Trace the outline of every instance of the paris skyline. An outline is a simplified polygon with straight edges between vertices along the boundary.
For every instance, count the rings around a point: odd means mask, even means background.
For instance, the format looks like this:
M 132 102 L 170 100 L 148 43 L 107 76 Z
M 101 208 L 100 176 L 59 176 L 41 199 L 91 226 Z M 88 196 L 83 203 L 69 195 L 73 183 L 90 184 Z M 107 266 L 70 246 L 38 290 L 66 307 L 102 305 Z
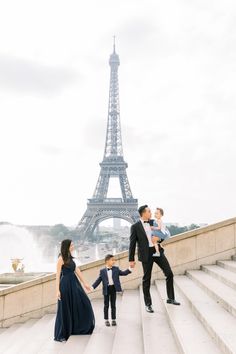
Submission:
M 109 72 L 108 60 L 112 50 L 112 36 L 116 34 L 117 50 L 121 62 L 119 72 L 121 117 L 124 157 L 129 166 L 127 172 L 134 198 L 139 198 L 139 204 L 148 203 L 151 207 L 162 206 L 166 212 L 165 220 L 182 223 L 201 222 L 211 223 L 235 216 L 235 193 L 234 183 L 236 172 L 234 162 L 236 143 L 234 138 L 236 109 L 234 97 L 236 68 L 235 59 L 236 51 L 234 41 L 236 29 L 233 19 L 232 2 L 225 3 L 205 1 L 197 4 L 181 2 L 177 5 L 171 0 L 171 7 L 161 2 L 149 1 L 120 2 L 119 6 L 113 2 L 101 1 L 99 7 L 94 0 L 79 7 L 73 0 L 67 8 L 60 2 L 42 2 L 36 6 L 29 1 L 13 2 L 15 10 L 12 14 L 12 4 L 0 4 L 0 29 L 5 35 L 0 38 L 0 90 L 1 100 L 0 115 L 1 125 L 0 154 L 1 164 L 0 187 L 0 221 L 7 221 L 19 224 L 57 224 L 76 225 L 84 212 L 87 200 L 92 196 L 99 172 L 104 150 L 108 106 Z M 17 32 L 11 28 L 10 13 Z

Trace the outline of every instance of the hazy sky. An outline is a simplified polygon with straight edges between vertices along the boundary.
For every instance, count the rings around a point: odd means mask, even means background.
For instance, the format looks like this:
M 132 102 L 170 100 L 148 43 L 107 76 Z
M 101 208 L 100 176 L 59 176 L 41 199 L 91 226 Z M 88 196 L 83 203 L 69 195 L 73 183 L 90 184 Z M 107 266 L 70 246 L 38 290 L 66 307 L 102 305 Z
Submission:
M 67 225 L 76 225 L 86 208 L 86 199 L 92 196 L 97 180 L 104 149 L 108 99 L 109 73 L 108 59 L 112 49 L 112 35 L 117 35 L 117 49 L 121 63 L 119 71 L 122 133 L 125 159 L 129 165 L 127 172 L 134 197 L 138 198 L 140 204 L 147 203 L 152 207 L 161 206 L 166 210 L 165 220 L 184 223 L 197 222 L 212 222 L 236 216 L 236 166 L 235 162 L 236 144 L 236 99 L 236 1 L 203 0 L 195 1 L 122 0 L 66 1 L 53 0 L 29 1 L 8 0 L 0 3 L 0 185 L 0 220 L 21 224 L 48 224 L 63 223 Z

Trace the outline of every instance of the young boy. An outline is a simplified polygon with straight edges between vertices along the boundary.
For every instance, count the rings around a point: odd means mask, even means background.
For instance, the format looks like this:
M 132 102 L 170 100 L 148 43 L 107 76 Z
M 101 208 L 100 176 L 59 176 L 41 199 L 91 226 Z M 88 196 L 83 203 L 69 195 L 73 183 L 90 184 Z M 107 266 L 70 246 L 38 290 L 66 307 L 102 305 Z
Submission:
M 162 242 L 162 241 L 167 239 L 170 238 L 170 233 L 168 229 L 165 226 L 162 220 L 162 218 L 164 215 L 164 210 L 161 208 L 156 208 L 155 217 L 156 220 L 149 220 L 152 221 L 150 224 L 152 232 L 152 240 L 154 244 L 156 251 L 156 253 L 152 255 L 155 256 L 160 256 L 160 251 L 158 243 Z
M 131 268 L 127 269 L 124 271 L 120 270 L 118 266 L 114 266 L 115 262 L 115 258 L 112 254 L 108 254 L 105 258 L 105 268 L 101 269 L 99 276 L 92 286 L 92 291 L 102 282 L 103 286 L 104 304 L 104 317 L 106 326 L 110 326 L 108 311 L 109 309 L 109 301 L 110 299 L 111 309 L 112 326 L 116 326 L 116 292 L 121 292 L 122 290 L 120 282 L 119 276 L 126 276 L 132 272 Z

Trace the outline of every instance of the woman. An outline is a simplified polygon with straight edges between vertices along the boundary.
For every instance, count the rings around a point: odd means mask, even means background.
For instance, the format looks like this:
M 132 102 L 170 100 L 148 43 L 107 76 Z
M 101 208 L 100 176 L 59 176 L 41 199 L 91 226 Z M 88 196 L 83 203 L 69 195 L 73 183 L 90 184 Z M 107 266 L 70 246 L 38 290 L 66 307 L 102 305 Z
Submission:
M 91 290 L 90 286 L 85 281 L 80 270 L 76 265 L 71 254 L 73 253 L 74 247 L 72 240 L 66 239 L 61 242 L 61 252 L 59 256 L 57 264 L 56 283 L 56 291 L 58 302 L 54 333 L 54 340 L 62 342 L 67 340 L 71 334 L 92 334 L 95 324 L 94 313 L 90 301 L 81 284 L 81 282 L 87 291 Z

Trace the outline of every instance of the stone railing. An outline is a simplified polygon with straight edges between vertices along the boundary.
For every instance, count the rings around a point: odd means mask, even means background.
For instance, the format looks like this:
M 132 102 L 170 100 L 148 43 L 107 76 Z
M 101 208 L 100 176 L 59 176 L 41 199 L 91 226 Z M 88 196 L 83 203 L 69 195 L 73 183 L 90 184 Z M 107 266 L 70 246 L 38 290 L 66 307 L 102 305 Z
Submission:
M 224 221 L 175 236 L 168 240 L 165 246 L 165 253 L 172 267 L 174 274 L 184 274 L 187 269 L 198 269 L 203 264 L 213 264 L 218 260 L 228 259 L 236 253 L 236 217 L 228 220 Z M 0 291 L 0 327 L 7 327 L 14 323 L 24 321 L 30 318 L 36 317 L 40 317 L 47 313 L 55 312 L 56 307 L 55 286 L 55 274 L 51 274 Z M 123 289 L 133 289 L 138 287 L 142 281 L 142 269 L 141 265 L 137 260 L 136 266 L 132 274 L 121 278 Z M 87 282 L 91 284 L 95 280 L 104 264 L 103 259 L 85 264 L 80 267 Z M 128 251 L 116 255 L 117 265 L 122 269 L 128 268 Z M 153 279 L 162 278 L 163 274 L 158 267 L 154 264 L 153 275 Z M 93 292 L 88 295 L 91 298 L 101 297 L 101 286 Z

